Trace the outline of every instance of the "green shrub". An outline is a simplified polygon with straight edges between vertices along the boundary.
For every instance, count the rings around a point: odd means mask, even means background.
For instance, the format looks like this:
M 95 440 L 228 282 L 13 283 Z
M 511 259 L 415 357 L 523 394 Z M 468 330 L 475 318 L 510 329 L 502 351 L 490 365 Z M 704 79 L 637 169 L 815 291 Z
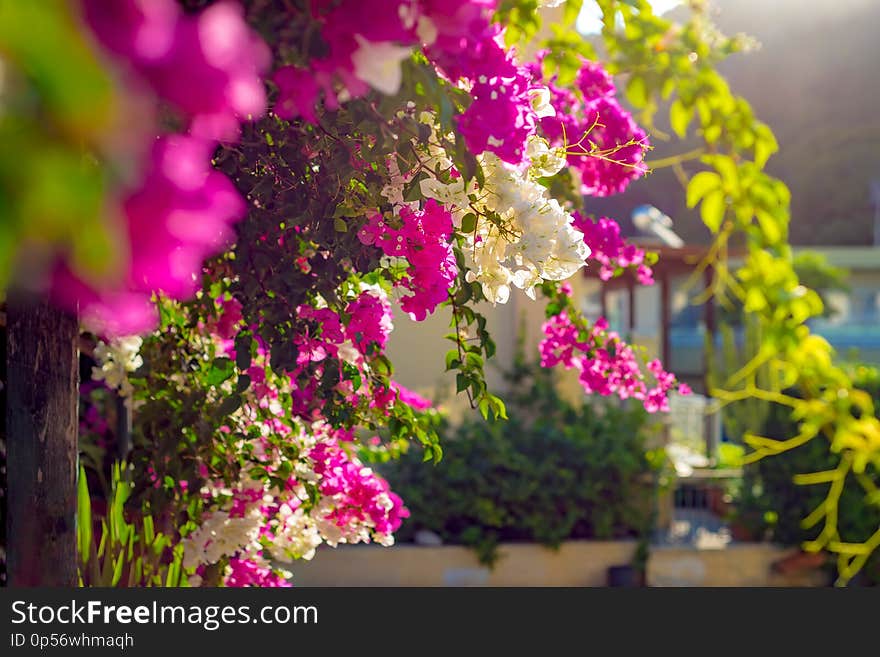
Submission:
M 520 364 L 509 377 L 514 384 L 508 405 L 509 421 L 468 420 L 456 427 L 443 426 L 444 457 L 435 467 L 425 467 L 420 450 L 412 450 L 401 459 L 382 467 L 394 490 L 401 495 L 412 514 L 398 533 L 399 540 L 411 540 L 418 530 L 434 531 L 447 543 L 476 547 L 481 562 L 491 565 L 497 558 L 497 543 L 504 541 L 534 541 L 553 547 L 568 539 L 609 539 L 644 535 L 651 524 L 654 502 L 652 468 L 646 454 L 644 437 L 647 415 L 640 405 L 585 404 L 576 408 L 559 397 L 548 374 Z

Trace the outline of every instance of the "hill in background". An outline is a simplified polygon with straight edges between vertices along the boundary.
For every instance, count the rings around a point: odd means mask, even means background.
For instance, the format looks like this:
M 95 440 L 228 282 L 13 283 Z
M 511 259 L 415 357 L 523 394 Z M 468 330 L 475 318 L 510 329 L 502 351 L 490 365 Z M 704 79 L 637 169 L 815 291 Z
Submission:
M 759 40 L 760 50 L 731 57 L 719 67 L 734 91 L 750 101 L 758 117 L 772 127 L 781 149 L 768 163 L 768 171 L 786 182 L 792 190 L 791 243 L 803 245 L 864 245 L 873 243 L 874 208 L 870 191 L 872 181 L 880 182 L 880 0 L 714 0 L 715 21 L 726 34 L 743 32 Z M 674 219 L 676 231 L 689 242 L 707 242 L 708 234 L 695 213 L 685 208 L 680 185 L 670 169 L 660 169 L 634 184 L 623 194 L 607 199 L 587 198 L 587 211 L 614 217 L 626 223 L 634 207 L 645 202 L 656 206 Z M 649 158 L 657 159 L 688 150 L 688 144 L 656 142 Z M 669 128 L 663 108 L 656 119 L 661 130 Z M 689 174 L 700 165 L 684 165 Z M 679 8 L 670 15 L 680 15 L 685 9 Z

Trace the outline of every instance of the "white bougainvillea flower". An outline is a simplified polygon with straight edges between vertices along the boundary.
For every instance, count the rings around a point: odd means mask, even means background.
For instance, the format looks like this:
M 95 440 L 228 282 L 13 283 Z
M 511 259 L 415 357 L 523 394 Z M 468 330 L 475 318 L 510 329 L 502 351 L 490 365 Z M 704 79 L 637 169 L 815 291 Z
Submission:
M 129 336 L 114 339 L 109 343 L 99 342 L 94 351 L 94 356 L 99 365 L 92 369 L 92 378 L 96 381 L 104 381 L 107 386 L 118 391 L 127 398 L 134 390 L 128 380 L 128 373 L 135 371 L 143 365 L 143 360 L 139 353 L 143 340 L 138 336 Z
M 555 175 L 566 166 L 566 160 L 565 153 L 563 148 L 551 148 L 548 142 L 544 139 L 536 135 L 529 138 L 526 155 L 530 163 L 530 173 L 536 177 L 547 177 Z
M 355 75 L 375 89 L 386 95 L 394 95 L 399 91 L 402 80 L 401 62 L 408 58 L 412 53 L 412 47 L 402 47 L 390 42 L 371 42 L 365 39 L 360 35 L 354 35 L 359 47 L 352 55 L 352 60 Z
M 466 189 L 463 177 L 446 184 L 441 182 L 435 178 L 429 177 L 419 182 L 421 194 L 426 198 L 432 198 L 451 209 L 464 208 L 468 207 L 468 194 L 475 192 L 475 181 Z
M 556 111 L 551 102 L 551 94 L 549 88 L 542 86 L 537 86 L 528 91 L 530 105 L 535 114 L 539 118 L 552 117 L 556 115 Z

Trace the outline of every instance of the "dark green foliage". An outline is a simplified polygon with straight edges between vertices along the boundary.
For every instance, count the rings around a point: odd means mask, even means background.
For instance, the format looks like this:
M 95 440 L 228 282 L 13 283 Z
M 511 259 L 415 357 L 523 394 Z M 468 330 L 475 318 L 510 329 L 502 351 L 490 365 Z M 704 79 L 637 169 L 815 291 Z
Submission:
M 432 530 L 446 542 L 476 547 L 481 562 L 491 565 L 498 558 L 497 547 L 501 541 L 535 541 L 553 547 L 568 539 L 607 539 L 638 536 L 650 522 L 653 505 L 653 476 L 645 454 L 644 433 L 647 415 L 638 404 L 619 407 L 610 404 L 573 406 L 558 396 L 547 373 L 520 366 L 510 376 L 515 388 L 508 396 L 509 421 L 468 420 L 458 427 L 447 426 L 443 434 L 444 458 L 439 464 L 427 468 L 418 449 L 410 451 L 401 461 L 386 464 L 384 471 L 393 489 L 402 496 L 412 514 L 399 531 L 399 540 L 411 540 L 417 530 Z

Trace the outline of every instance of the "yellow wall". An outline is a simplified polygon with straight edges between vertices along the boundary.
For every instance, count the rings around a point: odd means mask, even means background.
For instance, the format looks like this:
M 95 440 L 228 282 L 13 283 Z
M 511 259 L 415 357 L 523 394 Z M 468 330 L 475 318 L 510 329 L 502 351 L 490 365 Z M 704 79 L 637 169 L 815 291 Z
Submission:
M 456 416 L 466 405 L 466 400 L 455 399 L 455 373 L 445 373 L 445 355 L 455 344 L 442 336 L 450 332 L 451 311 L 447 308 L 439 308 L 423 322 L 415 322 L 395 306 L 394 329 L 389 339 L 387 353 L 396 368 L 394 378 L 403 385 L 440 402 Z M 526 357 L 537 361 L 539 357 L 537 347 L 540 340 L 546 304 L 540 297 L 536 301 L 530 300 L 521 290 L 513 289 L 508 303 L 494 306 L 488 303 L 479 304 L 477 310 L 486 316 L 488 329 L 496 343 L 497 349 L 494 359 L 486 364 L 487 380 L 491 391 L 503 393 L 503 380 L 499 370 L 509 368 L 513 361 L 520 326 L 524 328 Z M 563 394 L 573 399 L 583 399 L 583 393 L 573 372 L 567 372 L 557 367 L 557 379 Z M 587 280 L 579 273 L 570 279 L 576 300 L 581 299 L 590 287 L 598 285 L 595 280 Z
M 605 586 L 608 566 L 629 563 L 634 555 L 635 541 L 572 541 L 563 544 L 558 552 L 535 544 L 511 544 L 500 547 L 501 557 L 492 571 L 478 563 L 473 550 L 458 546 L 417 546 L 405 545 L 388 548 L 376 546 L 351 546 L 319 550 L 313 561 L 295 564 L 292 582 L 297 586 L 392 586 L 397 587 L 420 586 Z
M 424 546 L 402 545 L 389 548 L 362 545 L 320 549 L 312 562 L 298 562 L 292 567 L 294 585 L 299 587 L 320 586 L 381 586 L 398 587 L 421 586 L 583 586 L 598 587 L 607 585 L 607 570 L 610 566 L 630 564 L 635 555 L 635 541 L 567 541 L 556 551 L 531 543 L 501 544 L 500 549 L 501 558 L 491 570 L 479 564 L 473 550 L 459 546 Z M 648 560 L 647 581 L 649 586 L 686 586 L 709 587 L 742 586 L 819 586 L 827 584 L 827 576 L 817 571 L 788 575 L 774 573 L 771 565 L 793 551 L 770 543 L 742 543 L 715 550 L 672 547 L 651 547 Z

